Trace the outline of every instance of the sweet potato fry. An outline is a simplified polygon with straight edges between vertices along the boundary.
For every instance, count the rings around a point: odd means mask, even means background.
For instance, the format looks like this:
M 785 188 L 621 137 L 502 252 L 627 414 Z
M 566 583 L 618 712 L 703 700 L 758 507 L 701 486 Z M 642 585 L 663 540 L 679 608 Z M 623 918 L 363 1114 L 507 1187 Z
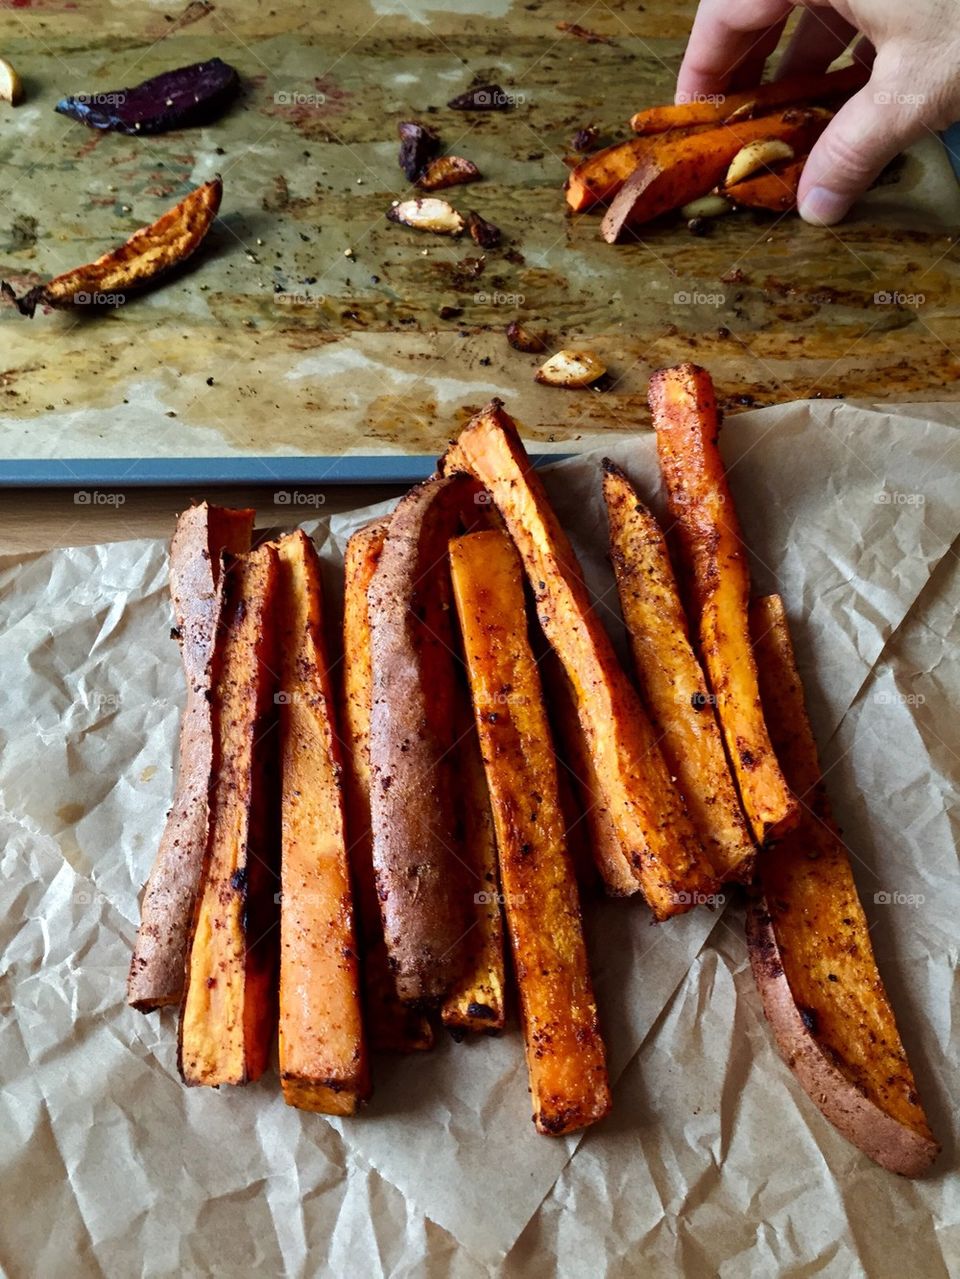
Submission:
M 362 946 L 363 988 L 367 1032 L 371 1048 L 378 1052 L 411 1052 L 431 1049 L 434 1041 L 433 1028 L 427 1016 L 399 1000 L 395 979 L 389 967 L 373 865 L 370 796 L 370 722 L 372 702 L 372 674 L 368 590 L 382 551 L 388 523 L 385 518 L 365 525 L 352 535 L 346 547 L 343 637 L 343 694 L 344 778 L 349 849 Z
M 278 937 L 275 899 L 279 883 L 276 872 L 279 837 L 273 782 L 276 645 L 275 612 L 279 565 L 275 547 L 266 544 L 238 560 L 226 576 L 214 690 L 214 770 L 210 796 L 209 834 L 188 956 L 179 1032 L 179 1064 L 187 1084 L 242 1084 L 258 1078 L 266 1066 L 277 1018 L 275 979 Z
M 277 545 L 280 565 L 278 615 L 280 629 L 281 902 L 279 1010 L 279 1061 L 283 1095 L 288 1104 L 304 1109 L 339 1115 L 353 1114 L 370 1093 L 369 1067 L 362 1025 L 358 964 L 341 779 L 340 746 L 336 731 L 329 661 L 325 648 L 321 575 L 318 556 L 308 536 L 300 529 L 282 538 Z
M 465 938 L 466 960 L 463 971 L 442 1004 L 441 1022 L 454 1031 L 493 1032 L 502 1030 L 505 1022 L 505 973 L 503 927 L 495 834 L 481 750 L 468 701 L 464 695 L 458 734 L 458 771 L 460 784 L 463 832 L 463 852 L 477 876 L 473 900 L 473 919 Z
M 752 118 L 771 113 L 781 108 L 839 101 L 859 90 L 869 79 L 869 69 L 859 62 L 835 71 L 789 78 L 764 84 L 752 89 L 724 96 L 719 94 L 716 101 L 706 100 L 653 107 L 637 112 L 630 120 L 631 127 L 637 134 L 656 134 L 697 124 L 718 124 Z
M 494 816 L 506 915 L 517 975 L 534 1120 L 539 1132 L 558 1135 L 592 1124 L 608 1113 L 611 1103 L 604 1049 L 589 972 L 573 866 L 565 845 L 555 763 L 536 662 L 530 648 L 520 560 L 507 535 L 493 529 L 451 541 L 451 570 L 474 708 Z
M 576 555 L 554 514 L 513 423 L 496 400 L 473 417 L 441 462 L 444 473 L 472 473 L 490 492 L 519 551 L 536 600 L 540 623 L 571 683 L 581 724 L 604 801 L 615 823 L 620 842 L 619 850 L 594 849 L 602 859 L 598 867 L 610 892 L 627 895 L 640 888 L 658 920 L 689 909 L 699 895 L 710 893 L 712 882 L 702 848 L 671 777 L 640 701 L 619 665 L 610 640 L 592 607 Z
M 778 139 L 790 145 L 796 153 L 807 152 L 830 118 L 829 112 L 813 108 L 790 110 L 773 115 L 726 125 L 680 138 L 670 133 L 651 139 L 636 168 L 620 189 L 603 219 L 601 230 L 604 239 L 612 243 L 619 241 L 633 228 L 707 194 L 722 181 L 732 160 L 743 147 L 757 139 Z
M 662 531 L 623 472 L 607 460 L 604 465 L 603 491 L 609 520 L 611 552 L 623 617 L 628 631 L 640 687 L 653 721 L 662 734 L 661 745 L 668 764 L 677 781 L 717 879 L 749 882 L 756 852 L 728 765 L 722 739 L 701 667 L 690 643 L 687 624 Z
M 187 945 L 207 839 L 208 795 L 213 763 L 213 746 L 210 693 L 214 676 L 212 665 L 221 602 L 222 552 L 236 555 L 249 550 L 254 517 L 252 509 L 232 510 L 203 503 L 180 514 L 170 550 L 171 593 L 187 692 L 180 728 L 178 772 L 174 798 L 142 900 L 141 921 L 128 976 L 127 1001 L 142 1012 L 181 1002 Z
M 746 814 L 758 845 L 786 830 L 798 820 L 799 808 L 784 779 L 770 742 L 758 691 L 756 667 L 750 643 L 747 609 L 750 595 L 749 569 L 739 524 L 718 446 L 719 418 L 710 374 L 695 364 L 684 364 L 655 372 L 650 379 L 649 398 L 657 440 L 658 454 L 670 510 L 691 582 L 694 614 L 692 622 Z
M 198 187 L 153 223 L 136 231 L 127 241 L 94 261 L 60 275 L 17 298 L 10 285 L 3 281 L 2 290 L 15 304 L 22 314 L 32 317 L 38 304 L 53 307 L 106 304 L 112 299 L 123 301 L 126 294 L 141 289 L 184 261 L 197 250 L 210 228 L 221 203 L 222 183 L 218 176 Z
M 427 481 L 408 492 L 396 507 L 368 594 L 373 680 L 370 743 L 373 856 L 386 945 L 401 1000 L 441 1000 L 460 977 L 467 959 L 464 939 L 471 923 L 476 882 L 461 849 L 461 826 L 454 786 L 457 678 L 446 545 L 471 510 L 478 486 L 459 477 Z
M 838 1130 L 882 1167 L 902 1175 L 917 1176 L 931 1164 L 938 1153 L 872 949 L 869 926 L 858 895 L 848 854 L 831 818 L 783 606 L 777 595 L 753 603 L 751 621 L 764 707 L 787 779 L 805 803 L 800 825 L 760 858 L 758 865 L 759 893 L 748 912 L 748 944 L 754 975 L 781 1054 L 811 1099 Z
M 565 187 L 567 204 L 573 212 L 582 212 L 597 204 L 609 201 L 636 168 L 649 144 L 646 139 L 629 139 L 624 142 L 613 145 L 594 153 L 575 167 L 567 176 Z
M 804 155 L 777 169 L 757 174 L 740 182 L 724 188 L 725 196 L 742 206 L 783 212 L 796 207 L 800 178 L 808 156 Z
M 548 705 L 548 713 L 557 750 L 561 808 L 565 814 L 567 843 L 574 864 L 581 892 L 595 890 L 599 883 L 598 866 L 614 861 L 622 855 L 619 833 L 607 806 L 579 718 L 573 689 L 556 653 L 545 641 L 543 651 L 535 650 Z

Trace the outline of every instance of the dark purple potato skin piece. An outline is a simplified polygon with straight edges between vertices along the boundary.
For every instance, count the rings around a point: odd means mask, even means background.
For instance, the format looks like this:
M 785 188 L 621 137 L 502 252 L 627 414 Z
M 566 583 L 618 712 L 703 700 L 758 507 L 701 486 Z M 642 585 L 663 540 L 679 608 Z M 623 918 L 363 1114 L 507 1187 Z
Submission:
M 55 111 L 92 127 L 134 135 L 149 135 L 208 122 L 218 115 L 237 91 L 240 80 L 235 69 L 217 57 L 209 60 L 168 71 L 131 88 L 67 97 L 56 104 Z
M 403 121 L 398 124 L 398 132 L 401 142 L 399 153 L 399 164 L 408 180 L 412 182 L 416 181 L 432 159 L 439 155 L 442 148 L 441 139 L 433 129 L 416 121 Z

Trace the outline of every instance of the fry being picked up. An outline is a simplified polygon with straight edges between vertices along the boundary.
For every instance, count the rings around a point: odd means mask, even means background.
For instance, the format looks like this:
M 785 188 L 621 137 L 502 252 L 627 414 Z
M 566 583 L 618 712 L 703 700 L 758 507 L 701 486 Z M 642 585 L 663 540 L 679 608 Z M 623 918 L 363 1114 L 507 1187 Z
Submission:
M 347 849 L 339 743 L 336 731 L 329 663 L 324 638 L 320 563 L 312 542 L 301 529 L 282 538 L 277 545 L 279 564 L 281 823 L 281 902 L 279 1016 L 279 1060 L 282 1089 L 287 1103 L 304 1109 L 342 1115 L 354 1113 L 370 1093 L 369 1069 L 362 1025 L 359 972 Z
M 643 505 L 626 475 L 610 461 L 604 463 L 603 491 L 609 521 L 612 562 L 639 683 L 654 722 L 661 729 L 663 752 L 679 785 L 718 880 L 750 881 L 756 849 L 738 798 L 704 676 L 689 639 L 688 628 L 663 534 L 653 515 Z
M 279 563 L 275 548 L 268 544 L 238 559 L 228 571 L 216 653 L 217 674 L 213 685 L 214 761 L 207 846 L 187 961 L 179 1034 L 179 1064 L 186 1084 L 244 1084 L 260 1077 L 266 1067 L 276 1025 L 276 912 L 278 835 L 270 771 L 277 744 L 272 732 L 277 651 L 275 620 Z
M 565 824 L 559 801 L 556 764 L 537 666 L 528 638 L 522 566 L 510 538 L 496 529 L 456 538 L 449 546 L 453 587 L 495 825 L 506 918 L 518 984 L 534 1121 L 540 1133 L 559 1135 L 592 1124 L 608 1113 L 611 1103 L 604 1048 L 588 966 L 574 868 L 565 843 Z
M 706 370 L 690 363 L 655 371 L 650 380 L 649 397 L 661 470 L 689 584 L 695 633 L 745 811 L 758 845 L 792 827 L 799 817 L 799 807 L 784 778 L 770 741 L 759 692 L 756 665 L 750 640 L 748 616 L 750 577 L 746 551 L 718 445 L 719 418 L 712 381 Z

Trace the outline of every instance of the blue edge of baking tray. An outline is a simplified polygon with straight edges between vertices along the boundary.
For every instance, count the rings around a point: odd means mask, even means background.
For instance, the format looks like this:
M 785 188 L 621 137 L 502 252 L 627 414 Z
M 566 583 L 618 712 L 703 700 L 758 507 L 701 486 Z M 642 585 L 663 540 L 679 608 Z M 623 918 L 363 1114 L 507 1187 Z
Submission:
M 351 455 L 335 457 L 321 455 L 288 457 L 239 456 L 133 459 L 125 458 L 0 460 L 0 486 L 52 486 L 82 489 L 87 485 L 108 488 L 160 485 L 202 485 L 243 484 L 274 485 L 409 484 L 426 478 L 434 470 L 435 458 L 431 455 Z M 960 179 L 960 122 L 946 130 L 943 139 L 953 170 Z M 537 465 L 567 454 L 534 456 Z

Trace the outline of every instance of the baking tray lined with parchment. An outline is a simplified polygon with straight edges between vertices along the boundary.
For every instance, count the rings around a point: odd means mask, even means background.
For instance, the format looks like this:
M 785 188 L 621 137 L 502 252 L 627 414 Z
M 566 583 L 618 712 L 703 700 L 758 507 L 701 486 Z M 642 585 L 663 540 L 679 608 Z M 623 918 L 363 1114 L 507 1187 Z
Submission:
M 217 171 L 224 177 L 221 213 L 200 253 L 165 285 L 110 310 L 38 313 L 32 320 L 0 307 L 0 479 L 7 483 L 411 480 L 472 409 L 497 394 L 507 400 L 535 452 L 564 453 L 635 431 L 646 422 L 644 389 L 650 369 L 688 357 L 709 364 L 728 406 L 818 397 L 940 399 L 956 379 L 960 289 L 953 238 L 960 201 L 945 149 L 928 138 L 840 229 L 814 230 L 794 217 L 742 211 L 696 238 L 681 224 L 655 226 L 641 243 L 612 247 L 601 241 L 595 216 L 567 217 L 561 191 L 572 135 L 593 122 L 605 142 L 624 135 L 637 106 L 669 99 L 694 5 L 610 5 L 590 12 L 591 44 L 557 29 L 570 16 L 564 5 L 471 0 L 468 12 L 364 2 L 346 10 L 294 4 L 272 11 L 251 3 L 192 4 L 177 17 L 138 3 L 117 7 L 97 1 L 82 12 L 43 6 L 2 14 L 3 50 L 25 75 L 26 100 L 3 110 L 0 155 L 7 181 L 0 202 L 0 275 L 26 287 L 115 245 Z M 103 92 L 212 55 L 235 64 L 244 82 L 240 98 L 213 124 L 147 138 L 99 133 L 53 112 L 64 93 Z M 411 192 L 397 164 L 397 122 L 428 119 L 450 148 L 478 164 L 484 181 L 445 192 L 458 207 L 476 209 L 503 229 L 503 245 L 483 252 L 469 240 L 427 236 L 386 221 L 391 201 Z M 546 331 L 552 345 L 588 344 L 610 368 L 606 391 L 564 392 L 532 382 L 539 358 L 510 349 L 503 329 L 515 317 Z M 464 114 L 444 105 L 479 76 L 504 84 L 515 100 L 510 111 Z

